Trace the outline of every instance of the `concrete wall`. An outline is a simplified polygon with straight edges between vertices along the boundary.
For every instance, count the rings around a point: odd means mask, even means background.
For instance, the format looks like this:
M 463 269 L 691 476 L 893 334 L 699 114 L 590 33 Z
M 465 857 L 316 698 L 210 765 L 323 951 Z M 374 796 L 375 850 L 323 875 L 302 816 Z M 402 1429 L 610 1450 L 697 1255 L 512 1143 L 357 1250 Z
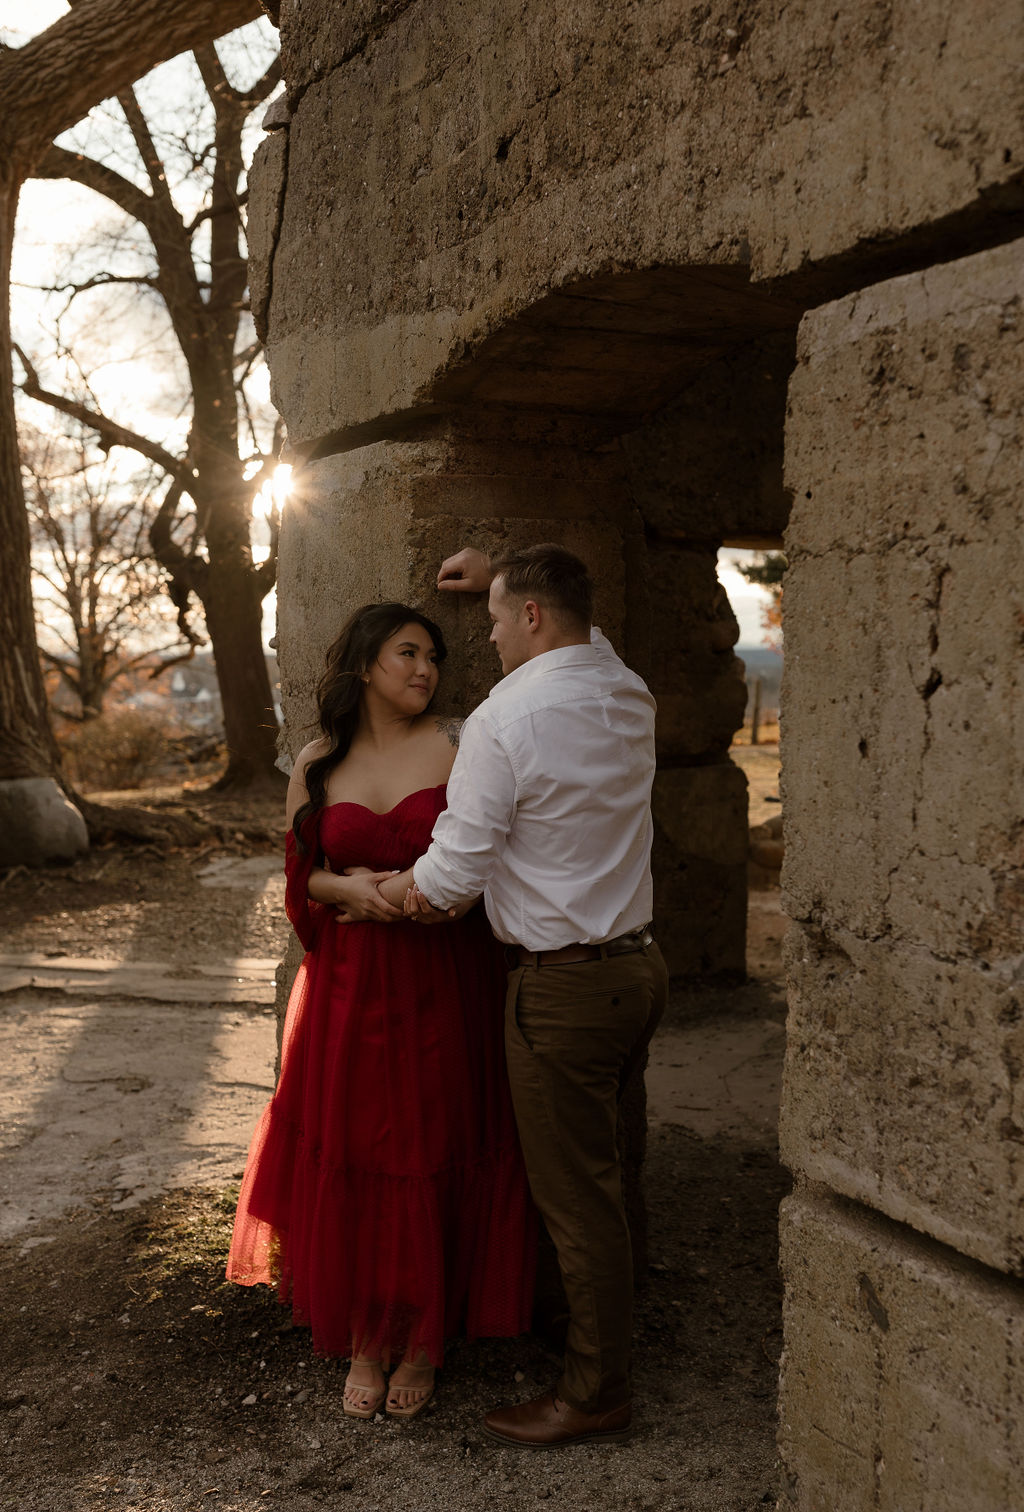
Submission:
M 947 239 L 993 235 L 1019 201 L 1024 125 L 1013 106 L 1015 24 L 1005 5 L 984 0 L 967 17 L 940 4 L 861 4 L 832 15 L 812 6 L 653 3 L 556 7 L 552 1 L 348 4 L 307 0 L 279 8 L 290 120 L 261 146 L 252 176 L 252 303 L 295 459 L 354 453 L 348 464 L 320 462 L 301 480 L 307 504 L 292 511 L 283 538 L 281 660 L 292 743 L 302 729 L 312 672 L 345 612 L 384 591 L 411 595 L 444 616 L 429 584 L 439 554 L 467 540 L 561 538 L 558 520 L 615 588 L 636 587 L 606 618 L 631 619 L 620 644 L 650 678 L 670 724 L 688 722 L 691 750 L 661 753 L 674 770 L 659 805 L 658 902 L 677 972 L 741 973 L 744 918 L 742 783 L 725 754 L 740 702 L 729 644 L 710 646 L 707 621 L 718 617 L 706 554 L 725 539 L 777 539 L 788 505 L 781 484 L 781 415 L 795 327 L 806 306 L 895 259 L 925 258 L 939 216 Z M 467 608 L 457 623 L 472 653 L 447 679 L 453 702 L 470 702 L 486 685 L 493 662 L 476 654 L 482 622 Z M 578 478 L 612 472 L 614 448 L 629 497 L 608 516 L 601 487 L 594 509 L 607 524 L 586 530 L 587 489 L 560 488 L 563 464 Z M 436 448 L 427 473 L 455 469 L 447 507 L 401 495 L 422 443 Z M 651 579 L 671 584 L 661 623 L 636 607 Z M 663 625 L 676 619 L 697 630 L 672 661 Z M 492 426 L 487 458 L 461 460 L 486 416 Z M 426 431 L 434 420 L 449 432 L 441 447 Z M 712 777 L 681 774 L 708 764 L 723 768 Z M 502 426 L 529 433 L 503 447 Z
M 595 0 L 418 0 L 338 6 L 333 0 L 292 0 L 281 7 L 283 62 L 294 115 L 288 135 L 287 182 L 273 253 L 268 329 L 275 392 L 296 445 L 414 408 L 486 337 L 559 288 L 622 269 L 663 267 L 738 271 L 756 281 L 792 277 L 973 207 L 982 216 L 1000 207 L 1024 160 L 1024 122 L 1017 108 L 1020 9 L 1004 0 L 974 0 L 971 6 L 866 0 L 841 8 L 763 0 L 739 8 L 730 0 L 630 0 L 613 7 Z M 721 320 L 692 319 L 696 335 L 720 340 Z M 711 314 L 705 298 L 693 316 Z
M 799 1187 L 783 1223 L 788 1294 L 782 1430 L 785 1503 L 812 1512 L 876 1508 L 1007 1512 L 1019 1465 L 1020 1147 L 1021 706 L 1019 246 L 1024 130 L 1018 95 L 1024 33 L 1022 0 L 858 0 L 844 7 L 723 0 L 573 0 L 281 0 L 280 17 L 288 102 L 253 166 L 250 208 L 253 307 L 299 472 L 282 537 L 279 640 L 289 743 L 303 743 L 322 651 L 358 602 L 409 597 L 439 619 L 452 640 L 443 704 L 470 707 L 495 675 L 481 606 L 436 595 L 436 564 L 459 545 L 561 539 L 593 565 L 602 624 L 656 692 L 661 710 L 655 810 L 658 921 L 679 973 L 742 970 L 746 835 L 744 784 L 727 751 L 743 711 L 733 617 L 713 574 L 722 541 L 776 541 L 788 518 L 784 787 L 792 1017 L 782 1138 Z
M 876 1502 L 850 1487 L 844 1505 L 937 1509 L 1012 1506 L 995 1489 L 1021 1483 L 1024 1427 L 1010 1341 L 1024 1328 L 1024 1288 L 999 1282 L 997 1311 L 990 1306 L 995 1273 L 1024 1277 L 1022 946 L 1024 942 L 1024 469 L 1020 446 L 1024 400 L 1020 347 L 1024 241 L 888 282 L 811 313 L 803 321 L 787 431 L 787 476 L 795 496 L 787 543 L 783 766 L 787 848 L 783 884 L 794 925 L 787 943 L 791 1009 L 782 1116 L 782 1152 L 798 1176 L 886 1215 L 864 1230 L 853 1217 L 828 1232 L 835 1205 L 826 1196 L 801 1198 L 788 1217 L 789 1361 L 784 1377 L 783 1442 L 799 1508 L 821 1507 L 821 1487 L 858 1473 L 874 1486 L 879 1456 L 888 1467 Z M 864 1265 L 865 1246 L 885 1251 L 884 1273 L 907 1322 L 875 1362 L 874 1335 L 836 1306 L 832 1284 L 802 1244 L 824 1244 L 843 1287 Z M 806 1418 L 812 1400 L 835 1421 L 810 1432 Z M 926 1234 L 948 1247 L 939 1284 Z M 809 1346 L 807 1330 L 836 1335 L 836 1349 Z M 934 1310 L 945 1319 L 930 1343 L 922 1320 Z M 965 1269 L 956 1253 L 982 1263 Z
M 820 1192 L 803 1191 L 782 1204 L 782 1260 L 787 1283 L 780 1431 L 783 1459 L 780 1507 L 838 1512 L 1010 1512 L 1020 1506 L 1024 1451 L 1020 1426 L 1024 1412 L 1024 1311 L 1018 1286 L 854 1205 Z

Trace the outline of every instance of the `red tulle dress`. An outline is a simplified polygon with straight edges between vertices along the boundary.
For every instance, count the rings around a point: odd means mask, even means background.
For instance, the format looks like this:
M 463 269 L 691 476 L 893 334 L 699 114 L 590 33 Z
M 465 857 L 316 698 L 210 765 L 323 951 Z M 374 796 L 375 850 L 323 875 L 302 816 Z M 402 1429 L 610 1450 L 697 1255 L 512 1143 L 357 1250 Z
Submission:
M 407 868 L 425 849 L 446 797 L 444 786 L 413 793 L 384 815 L 351 803 L 331 804 L 306 820 L 307 855 L 300 857 L 289 834 L 286 910 L 306 953 L 287 1006 L 279 1084 L 254 1134 L 239 1200 L 226 1275 L 240 1284 L 275 1283 L 320 1353 L 398 1360 L 422 1350 L 439 1365 L 446 1339 L 462 1331 L 471 1336 L 513 1336 L 529 1328 L 535 1257 L 535 1223 L 508 1089 L 503 1049 L 504 960 L 480 906 L 453 925 L 338 923 L 333 910 L 307 898 L 308 873 L 326 857 L 333 871 L 364 864 L 377 871 Z

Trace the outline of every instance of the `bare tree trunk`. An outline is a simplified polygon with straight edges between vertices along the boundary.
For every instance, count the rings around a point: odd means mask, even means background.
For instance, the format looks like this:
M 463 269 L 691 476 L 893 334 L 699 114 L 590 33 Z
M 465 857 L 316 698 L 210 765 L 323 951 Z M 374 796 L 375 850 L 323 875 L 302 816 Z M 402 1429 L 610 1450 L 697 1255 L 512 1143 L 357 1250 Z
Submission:
M 258 16 L 258 0 L 107 0 L 81 0 L 72 11 L 23 48 L 0 53 L 0 88 L 5 104 L 0 126 L 0 548 L 3 552 L 3 588 L 0 605 L 0 781 L 60 775 L 59 756 L 48 720 L 32 611 L 30 542 L 19 462 L 12 378 L 9 291 L 14 224 L 20 185 L 53 138 L 111 94 L 186 47 L 198 45 Z
M 277 783 L 284 781 L 275 768 L 278 726 L 262 642 L 262 610 L 252 570 L 243 566 L 233 571 L 222 567 L 217 576 L 217 592 L 203 602 L 206 622 L 215 652 L 215 666 L 221 695 L 228 759 L 226 770 L 216 784 L 217 788 L 244 786 L 254 782 Z
M 153 555 L 169 574 L 171 597 L 184 616 L 191 594 L 202 603 L 220 687 L 229 761 L 217 787 L 245 786 L 255 780 L 276 784 L 276 721 L 262 640 L 260 603 L 274 583 L 276 564 L 276 520 L 271 521 L 270 556 L 258 566 L 253 562 L 251 543 L 252 500 L 256 485 L 249 473 L 251 460 L 240 451 L 236 352 L 247 279 L 239 185 L 243 170 L 242 132 L 254 107 L 276 87 L 280 71 L 276 60 L 245 93 L 231 83 L 212 44 L 194 50 L 194 57 L 214 111 L 215 128 L 208 202 L 203 211 L 210 223 L 209 286 L 207 298 L 194 259 L 192 233 L 172 195 L 159 141 L 133 90 L 125 89 L 118 97 L 149 180 L 148 192 L 104 162 L 53 146 L 35 168 L 38 176 L 70 179 L 104 195 L 144 228 L 152 245 L 155 267 L 143 280 L 161 296 L 188 370 L 193 406 L 187 456 L 176 459 L 158 442 L 129 430 L 94 407 L 43 389 L 27 355 L 18 353 L 26 372 L 25 392 L 94 428 L 107 444 L 131 447 L 164 469 L 171 485 L 149 531 Z M 194 537 L 187 551 L 173 533 L 182 496 L 193 499 L 197 516 Z M 265 470 L 274 464 L 270 453 L 261 457 Z
M 3 584 L 0 593 L 0 779 L 17 779 L 58 775 L 59 757 L 48 719 L 46 697 L 36 643 L 30 572 L 30 537 L 13 415 L 14 411 L 10 351 L 9 284 L 14 227 L 20 185 L 10 163 L 0 162 L 0 290 L 4 291 L 0 307 L 0 535 L 4 556 Z

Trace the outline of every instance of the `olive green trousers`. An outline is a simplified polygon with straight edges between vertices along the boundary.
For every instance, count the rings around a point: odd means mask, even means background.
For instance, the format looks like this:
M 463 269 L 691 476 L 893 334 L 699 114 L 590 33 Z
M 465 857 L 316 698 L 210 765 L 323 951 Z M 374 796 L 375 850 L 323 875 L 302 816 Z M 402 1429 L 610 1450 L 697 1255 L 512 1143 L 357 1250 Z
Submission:
M 668 975 L 660 952 L 654 943 L 635 952 L 566 965 L 519 966 L 510 973 L 506 1006 L 506 1052 L 513 1100 L 531 1191 L 556 1249 L 570 1314 L 564 1369 L 555 1393 L 572 1407 L 585 1412 L 604 1412 L 629 1401 L 633 1278 L 630 1236 L 624 1207 L 617 1139 L 618 1104 L 629 1077 L 643 1066 L 648 1043 L 665 1006 Z

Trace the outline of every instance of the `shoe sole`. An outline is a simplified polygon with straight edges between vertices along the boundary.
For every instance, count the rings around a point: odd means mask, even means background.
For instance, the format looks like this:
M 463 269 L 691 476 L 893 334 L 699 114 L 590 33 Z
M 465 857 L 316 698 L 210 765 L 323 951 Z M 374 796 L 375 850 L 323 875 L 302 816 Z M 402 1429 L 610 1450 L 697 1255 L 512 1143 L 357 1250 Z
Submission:
M 505 1446 L 537 1450 L 549 1450 L 567 1448 L 586 1443 L 621 1444 L 629 1442 L 633 1434 L 632 1425 L 620 1430 L 591 1432 L 548 1442 L 542 1442 L 506 1437 L 484 1424 L 482 1428 L 483 1433 L 493 1441 Z

